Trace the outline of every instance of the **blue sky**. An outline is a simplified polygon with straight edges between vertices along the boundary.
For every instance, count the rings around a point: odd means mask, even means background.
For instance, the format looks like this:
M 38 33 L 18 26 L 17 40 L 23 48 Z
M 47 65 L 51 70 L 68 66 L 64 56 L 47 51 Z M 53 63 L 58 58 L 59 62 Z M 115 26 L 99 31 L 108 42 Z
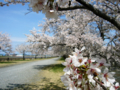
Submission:
M 24 14 L 30 11 L 26 10 L 29 8 L 28 5 L 28 3 L 26 4 L 23 6 L 20 4 L 13 5 L 0 7 L 0 32 L 9 34 L 10 38 L 12 41 L 12 42 L 13 49 L 18 45 L 25 42 L 26 41 L 26 37 L 25 34 L 30 34 L 29 30 L 31 30 L 35 27 L 36 29 L 40 29 L 41 28 L 37 26 L 42 22 L 45 17 L 45 15 L 41 13 L 32 12 L 26 15 Z M 4 1 L 2 0 L 0 0 L 0 1 Z

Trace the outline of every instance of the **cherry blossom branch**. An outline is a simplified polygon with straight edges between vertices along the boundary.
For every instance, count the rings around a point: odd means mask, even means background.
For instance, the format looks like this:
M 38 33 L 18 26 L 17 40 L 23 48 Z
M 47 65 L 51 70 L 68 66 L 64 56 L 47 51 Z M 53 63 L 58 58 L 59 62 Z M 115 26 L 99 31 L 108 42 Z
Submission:
M 102 90 L 107 90 L 107 88 L 103 85 L 94 77 L 92 78 L 104 89 Z
M 64 44 L 60 43 L 62 44 L 57 43 L 59 44 L 52 44 L 51 46 L 61 45 L 62 46 L 67 45 L 63 43 Z
M 4 6 L 7 5 L 7 7 L 10 3 L 11 5 L 11 2 L 5 3 L 5 4 L 1 2 L 0 1 L 0 6 Z
M 86 7 L 82 6 L 75 6 L 71 7 L 65 8 L 58 7 L 58 11 L 64 11 L 69 10 L 82 9 L 88 9 Z
M 23 5 L 29 1 L 16 1 L 12 2 L 8 1 L 10 2 L 4 3 L 0 2 L 0 6 L 6 6 L 4 5 L 9 6 L 9 4 L 13 4 L 12 3 L 14 4 L 17 3 L 21 3 Z
M 62 8 L 58 7 L 58 11 L 64 11 L 69 10 L 82 9 L 86 9 L 92 12 L 96 15 L 108 21 L 118 28 L 120 31 L 120 23 L 115 20 L 115 18 L 111 17 L 105 13 L 96 8 L 90 4 L 86 2 L 83 0 L 75 0 L 84 6 L 77 6 L 65 8 Z
M 77 1 L 87 8 L 87 9 L 91 11 L 96 15 L 110 22 L 114 25 L 120 30 L 120 23 L 117 22 L 114 18 L 109 16 L 101 11 L 90 4 L 86 2 L 83 0 L 75 0 Z

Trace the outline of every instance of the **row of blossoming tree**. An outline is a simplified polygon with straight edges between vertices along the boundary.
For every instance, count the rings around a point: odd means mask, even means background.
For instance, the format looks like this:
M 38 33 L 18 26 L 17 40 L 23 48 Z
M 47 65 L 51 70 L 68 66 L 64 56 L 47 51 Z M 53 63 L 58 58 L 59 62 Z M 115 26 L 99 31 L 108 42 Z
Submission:
M 10 38 L 8 34 L 3 34 L 5 33 L 0 32 L 0 52 L 3 53 L 7 53 L 5 54 L 10 55 L 12 52 L 12 47 Z
M 107 67 L 111 65 L 119 66 L 120 56 L 119 54 L 120 52 L 120 4 L 119 0 L 4 0 L 7 2 L 5 3 L 1 2 L 0 5 L 2 6 L 6 5 L 8 6 L 11 4 L 21 3 L 24 5 L 25 3 L 29 3 L 29 10 L 31 11 L 38 12 L 36 13 L 41 12 L 45 14 L 47 18 L 44 24 L 40 24 L 39 26 L 43 27 L 43 29 L 38 31 L 35 29 L 31 31 L 31 35 L 26 35 L 28 38 L 28 42 L 32 42 L 31 43 L 34 47 L 35 45 L 44 50 L 51 48 L 55 51 L 54 52 L 59 54 L 63 56 L 68 56 L 69 54 L 73 54 L 71 57 L 71 55 L 67 58 L 63 64 L 67 67 L 64 69 L 65 73 L 61 78 L 64 84 L 68 89 L 73 90 L 107 90 L 107 89 L 111 90 L 115 90 L 119 88 L 119 83 L 116 82 L 114 76 L 113 78 L 114 73 L 112 72 L 108 72 L 108 68 Z M 65 17 L 62 19 L 58 17 L 63 16 Z M 52 36 L 49 36 L 48 33 L 52 33 Z M 75 49 L 75 53 L 72 53 L 74 49 Z M 49 19 L 51 18 L 56 18 L 54 19 Z M 77 50 L 80 49 L 82 50 Z
M 27 58 L 28 56 L 32 56 L 32 58 L 35 58 L 36 60 L 37 56 L 39 56 L 39 58 L 47 58 L 47 57 L 54 57 L 57 56 L 57 54 L 54 54 L 53 50 L 50 49 L 48 50 L 48 49 L 41 48 L 41 45 L 40 45 L 36 43 L 36 44 L 27 43 L 27 42 L 17 45 L 16 48 L 15 48 L 16 50 L 15 51 L 19 52 L 19 53 L 21 53 L 23 57 L 23 60 L 25 60 L 26 57 L 25 57 L 27 55 Z M 33 56 L 35 56 L 33 57 Z M 44 46 L 43 46 L 44 47 Z M 28 54 L 28 55 L 27 54 Z

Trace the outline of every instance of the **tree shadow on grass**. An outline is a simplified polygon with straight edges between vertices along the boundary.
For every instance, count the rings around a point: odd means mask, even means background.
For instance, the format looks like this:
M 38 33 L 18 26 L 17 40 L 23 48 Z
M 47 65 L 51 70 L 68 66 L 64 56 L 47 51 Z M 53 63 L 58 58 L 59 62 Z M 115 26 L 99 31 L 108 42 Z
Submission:
M 50 82 L 50 78 L 44 78 L 41 80 L 43 81 L 37 84 L 9 84 L 7 87 L 7 89 L 1 89 L 0 87 L 0 90 L 66 90 L 65 87 L 63 87 L 59 86 L 59 82 L 61 81 L 56 82 L 58 83 Z
M 53 64 L 51 65 L 36 65 L 32 68 L 39 70 L 42 70 L 40 69 L 45 70 L 49 70 L 57 73 L 58 72 L 62 72 L 65 67 L 66 66 L 64 66 L 61 64 Z
M 40 89 L 38 90 L 66 90 L 64 85 L 63 84 L 60 79 L 58 81 L 58 79 L 54 82 L 52 79 L 51 77 L 50 79 L 50 75 L 48 79 L 48 77 L 44 77 L 44 75 L 41 82 L 43 82 L 39 84 Z M 36 65 L 35 64 L 34 69 L 41 70 L 42 69 L 43 70 L 47 70 L 51 72 L 51 71 L 55 73 L 61 72 L 63 72 L 64 66 L 61 64 L 53 64 L 51 65 Z M 54 76 L 52 76 L 53 77 L 54 79 Z M 57 74 L 55 74 L 55 75 L 56 75 Z
M 41 81 L 44 83 L 41 83 L 39 87 L 41 88 L 38 90 L 66 90 L 64 86 L 60 85 L 61 80 L 60 82 L 58 79 L 57 83 L 51 82 L 50 83 L 50 78 L 45 78 Z
M 50 66 L 48 65 L 34 65 L 33 68 L 39 70 L 43 69 L 41 70 L 45 69 L 43 68 Z
M 60 83 L 59 82 L 61 81 L 59 81 L 56 83 L 48 81 L 51 80 L 47 78 L 46 80 L 46 78 L 42 81 L 45 82 L 43 81 L 47 82 L 48 82 L 48 83 L 42 86 L 41 84 L 41 89 L 39 90 L 66 90 L 64 86 L 63 87 L 59 85 Z
M 11 84 L 11 83 L 6 87 L 8 88 L 4 89 L 0 88 L 0 90 L 37 90 L 38 86 L 36 85 L 24 84 Z M 35 88 L 37 89 L 32 89 Z

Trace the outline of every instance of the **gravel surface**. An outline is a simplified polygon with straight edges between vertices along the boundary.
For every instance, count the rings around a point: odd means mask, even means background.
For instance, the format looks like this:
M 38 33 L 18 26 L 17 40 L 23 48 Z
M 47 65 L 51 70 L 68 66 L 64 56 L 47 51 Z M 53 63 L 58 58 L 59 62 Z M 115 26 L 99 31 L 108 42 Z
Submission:
M 40 76 L 38 76 L 38 74 L 42 68 L 48 65 L 55 63 L 55 61 L 59 59 L 60 58 L 52 58 L 54 59 L 49 59 L 37 61 L 26 63 L 18 65 L 11 66 L 7 67 L 0 68 L 0 90 L 11 90 L 18 85 L 29 84 L 40 80 Z

